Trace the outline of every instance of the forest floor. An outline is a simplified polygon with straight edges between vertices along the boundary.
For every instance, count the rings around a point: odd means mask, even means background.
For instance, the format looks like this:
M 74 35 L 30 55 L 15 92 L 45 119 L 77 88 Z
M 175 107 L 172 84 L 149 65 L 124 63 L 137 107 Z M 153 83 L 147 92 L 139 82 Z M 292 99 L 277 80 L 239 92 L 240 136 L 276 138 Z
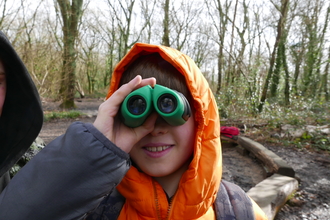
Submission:
M 319 151 L 303 148 L 289 147 L 279 144 L 269 143 L 266 138 L 272 134 L 262 137 L 256 129 L 264 130 L 268 127 L 252 128 L 251 130 L 242 135 L 259 142 L 285 160 L 288 164 L 292 166 L 296 173 L 296 177 L 300 182 L 298 190 L 290 201 L 283 207 L 275 218 L 277 220 L 312 220 L 316 219 L 325 220 L 330 220 L 330 154 L 324 151 Z M 239 185 L 246 191 L 262 180 L 262 170 L 257 161 L 251 157 L 243 156 L 237 152 L 234 148 L 223 147 L 223 163 L 224 165 L 223 178 Z M 77 108 L 76 111 L 81 111 L 84 115 L 75 119 L 53 119 L 44 123 L 41 131 L 39 137 L 47 144 L 56 137 L 64 133 L 70 124 L 75 121 L 80 121 L 93 123 L 97 114 L 98 106 L 104 101 L 100 99 L 81 99 L 76 101 Z M 59 110 L 59 103 L 45 100 L 42 103 L 45 112 L 55 111 Z M 230 124 L 227 120 L 226 125 Z

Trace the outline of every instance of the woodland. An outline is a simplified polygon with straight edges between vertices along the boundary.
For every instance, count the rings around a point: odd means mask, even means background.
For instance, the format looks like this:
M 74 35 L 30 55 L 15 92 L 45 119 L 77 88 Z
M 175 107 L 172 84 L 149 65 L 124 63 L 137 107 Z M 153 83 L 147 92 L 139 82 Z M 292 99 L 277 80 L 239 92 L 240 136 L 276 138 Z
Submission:
M 317 126 L 325 126 L 330 124 L 329 108 L 330 98 L 329 90 L 330 56 L 330 0 L 175 0 L 6 0 L 0 0 L 0 28 L 8 37 L 26 65 L 42 97 L 59 101 L 62 108 L 67 109 L 75 108 L 75 99 L 86 97 L 104 97 L 108 88 L 112 71 L 116 65 L 136 42 L 166 45 L 177 49 L 188 55 L 195 61 L 208 81 L 218 102 L 221 119 L 234 121 L 249 120 L 251 124 L 266 123 L 274 129 L 278 129 L 283 124 L 302 126 L 309 124 Z M 291 144 L 305 147 L 312 143 L 322 150 L 330 151 L 330 135 L 305 133 L 301 137 L 289 140 Z

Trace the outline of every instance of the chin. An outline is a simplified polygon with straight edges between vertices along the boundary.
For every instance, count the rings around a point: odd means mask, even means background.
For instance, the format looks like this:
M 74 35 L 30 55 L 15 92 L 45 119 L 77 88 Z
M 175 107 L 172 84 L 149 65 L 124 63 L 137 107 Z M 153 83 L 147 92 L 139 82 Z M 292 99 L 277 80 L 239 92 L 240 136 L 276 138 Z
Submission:
M 156 171 L 151 172 L 147 171 L 148 172 L 143 172 L 146 174 L 152 177 L 158 178 L 160 177 L 164 177 L 169 175 L 172 174 L 168 172 Z

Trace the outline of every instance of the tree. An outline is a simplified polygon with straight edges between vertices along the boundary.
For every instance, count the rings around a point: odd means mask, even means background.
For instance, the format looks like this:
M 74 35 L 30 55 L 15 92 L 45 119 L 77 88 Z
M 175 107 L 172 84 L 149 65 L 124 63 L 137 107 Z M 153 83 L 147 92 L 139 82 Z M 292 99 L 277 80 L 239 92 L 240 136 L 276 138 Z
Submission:
M 29 59 L 31 58 L 31 53 L 30 53 L 32 49 L 32 32 L 33 32 L 36 25 L 36 19 L 38 11 L 39 8 L 42 2 L 43 1 L 39 1 L 37 7 L 33 13 L 31 18 L 27 18 L 26 15 L 26 8 L 24 7 L 24 3 L 22 0 L 21 6 L 22 4 L 22 9 L 23 17 L 22 17 L 24 28 L 25 34 L 27 38 L 27 39 L 24 45 L 24 50 L 23 54 L 22 59 L 24 63 L 29 63 Z M 31 23 L 30 25 L 28 24 Z
M 169 46 L 170 46 L 169 38 L 170 40 L 169 33 L 169 8 L 170 0 L 165 0 L 165 3 L 163 7 L 164 7 L 164 13 L 163 28 L 163 32 L 162 45 Z
M 268 88 L 269 86 L 270 80 L 272 77 L 274 78 L 273 82 L 277 83 L 276 82 L 278 76 L 276 75 L 275 77 L 271 76 L 273 75 L 273 70 L 275 62 L 276 56 L 276 52 L 278 48 L 278 46 L 281 40 L 281 38 L 283 38 L 285 23 L 289 6 L 289 0 L 281 0 L 281 5 L 278 9 L 280 12 L 280 16 L 277 27 L 277 34 L 276 39 L 273 50 L 270 60 L 270 63 L 268 73 L 266 77 L 259 104 L 258 109 L 259 112 L 262 112 L 265 101 L 267 97 Z
M 75 47 L 78 36 L 78 27 L 79 21 L 83 13 L 82 7 L 83 5 L 83 0 L 72 0 L 70 3 L 70 0 L 57 0 L 57 3 L 60 9 L 63 24 L 62 28 L 63 34 L 63 63 L 61 77 L 61 86 L 60 93 L 62 100 L 60 107 L 67 109 L 74 108 L 76 107 L 74 101 L 75 90 L 76 68 L 76 60 L 77 52 Z
M 327 63 L 325 68 L 325 72 L 322 77 L 321 73 L 321 69 L 323 58 L 323 52 L 325 37 L 328 27 L 329 18 L 330 12 L 330 5 L 329 5 L 326 11 L 326 13 L 323 30 L 322 31 L 320 35 L 320 39 L 319 54 L 316 67 L 317 67 L 316 72 L 317 76 L 320 78 L 319 83 L 320 84 L 319 87 L 318 96 L 321 96 L 322 92 L 324 92 L 326 99 L 328 95 L 327 92 L 327 73 L 329 66 L 329 60 Z
M 97 36 L 97 32 L 89 23 L 89 21 L 86 21 L 86 28 L 83 34 L 90 35 L 83 38 L 82 37 L 80 44 L 81 44 L 81 48 L 83 52 L 81 56 L 81 58 L 84 62 L 85 66 L 84 71 L 86 73 L 88 86 L 88 93 L 92 95 L 95 89 L 96 77 L 96 73 L 98 72 L 97 67 L 97 57 L 99 53 L 96 53 L 95 49 L 98 49 L 97 46 L 99 44 Z M 83 93 L 81 92 L 80 91 L 81 97 L 83 97 Z
M 112 10 L 112 12 L 116 19 L 118 30 L 119 28 L 119 35 L 117 40 L 118 48 L 118 60 L 121 60 L 122 58 L 136 41 L 135 41 L 131 44 L 129 44 L 129 38 L 132 33 L 131 26 L 133 14 L 133 10 L 135 2 L 135 0 L 123 1 L 119 0 L 115 1 L 111 0 L 107 0 L 108 5 Z M 120 4 L 118 9 L 116 3 Z M 124 19 L 122 19 L 122 14 L 124 17 Z M 126 2 L 126 5 L 122 4 Z
M 1 14 L 0 15 L 0 30 L 4 32 L 5 33 L 7 33 L 9 29 L 13 26 L 15 21 L 17 17 L 21 11 L 21 8 L 24 3 L 24 0 L 21 0 L 21 5 L 15 8 L 16 7 L 10 7 L 12 6 L 8 5 L 8 0 L 1 0 L 0 3 Z M 15 40 L 12 40 L 12 42 L 13 44 Z
M 201 15 L 202 11 L 203 5 L 198 5 L 196 8 L 196 2 L 190 1 L 182 1 L 178 7 L 173 6 L 173 9 L 171 15 L 171 19 L 173 26 L 171 33 L 170 39 L 170 45 L 180 51 L 182 51 L 195 41 L 199 41 L 193 37 L 195 32 L 197 36 L 196 29 L 197 31 L 202 20 L 199 16 Z M 189 55 L 190 51 L 185 52 Z
M 217 57 L 218 61 L 218 76 L 216 94 L 220 93 L 222 81 L 224 65 L 225 35 L 226 33 L 228 21 L 229 20 L 227 15 L 231 4 L 231 1 L 226 0 L 223 7 L 220 0 L 214 0 L 211 2 L 207 0 L 205 0 L 205 2 L 207 6 L 209 15 L 213 23 L 214 28 L 216 29 L 217 37 L 217 38 L 213 40 L 218 44 L 218 53 Z
M 328 77 L 330 73 L 330 46 L 328 49 L 328 58 L 325 69 L 323 77 L 323 90 L 324 96 L 326 101 L 330 101 L 330 97 L 328 87 Z
M 228 86 L 232 78 L 233 82 L 234 80 L 234 68 L 236 68 L 232 65 L 233 55 L 233 51 L 235 35 L 235 26 L 237 11 L 238 4 L 238 0 L 235 1 L 235 2 L 233 19 L 227 18 L 231 21 L 232 25 L 230 40 L 230 47 L 229 51 L 228 64 L 227 71 L 225 71 L 226 75 L 226 85 Z
M 147 31 L 145 39 L 143 41 L 150 44 L 151 43 L 152 33 L 152 20 L 155 9 L 156 4 L 156 0 L 154 0 L 151 4 L 151 1 L 149 0 L 145 0 L 141 1 L 141 13 L 144 19 L 145 19 L 146 33 Z
M 303 18 L 305 25 L 307 37 L 307 51 L 305 60 L 305 64 L 303 70 L 301 91 L 303 96 L 306 96 L 311 85 L 316 85 L 314 84 L 315 80 L 315 75 L 314 74 L 316 69 L 316 65 L 318 57 L 318 48 L 319 50 L 318 43 L 319 39 L 318 38 L 318 20 L 320 7 L 319 2 L 320 4 L 319 0 L 311 2 L 308 3 L 311 4 L 315 4 L 314 6 L 310 5 L 308 5 L 309 11 L 311 8 L 309 7 L 312 7 L 311 13 L 312 13 L 310 16 L 308 11 L 303 17 Z

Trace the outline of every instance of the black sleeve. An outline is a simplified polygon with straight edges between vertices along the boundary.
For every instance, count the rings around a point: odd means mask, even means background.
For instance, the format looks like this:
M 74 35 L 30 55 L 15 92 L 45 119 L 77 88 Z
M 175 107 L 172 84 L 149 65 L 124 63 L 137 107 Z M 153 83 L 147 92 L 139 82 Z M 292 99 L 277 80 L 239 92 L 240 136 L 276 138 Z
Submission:
M 23 219 L 39 220 L 44 219 L 80 219 L 84 217 L 87 212 L 97 207 L 104 197 L 108 195 L 119 183 L 130 167 L 129 155 L 120 149 L 111 142 L 91 124 L 84 124 L 80 122 L 75 122 L 68 129 L 66 133 L 53 141 L 39 153 L 26 165 L 15 176 L 0 196 L 0 219 L 14 220 Z

